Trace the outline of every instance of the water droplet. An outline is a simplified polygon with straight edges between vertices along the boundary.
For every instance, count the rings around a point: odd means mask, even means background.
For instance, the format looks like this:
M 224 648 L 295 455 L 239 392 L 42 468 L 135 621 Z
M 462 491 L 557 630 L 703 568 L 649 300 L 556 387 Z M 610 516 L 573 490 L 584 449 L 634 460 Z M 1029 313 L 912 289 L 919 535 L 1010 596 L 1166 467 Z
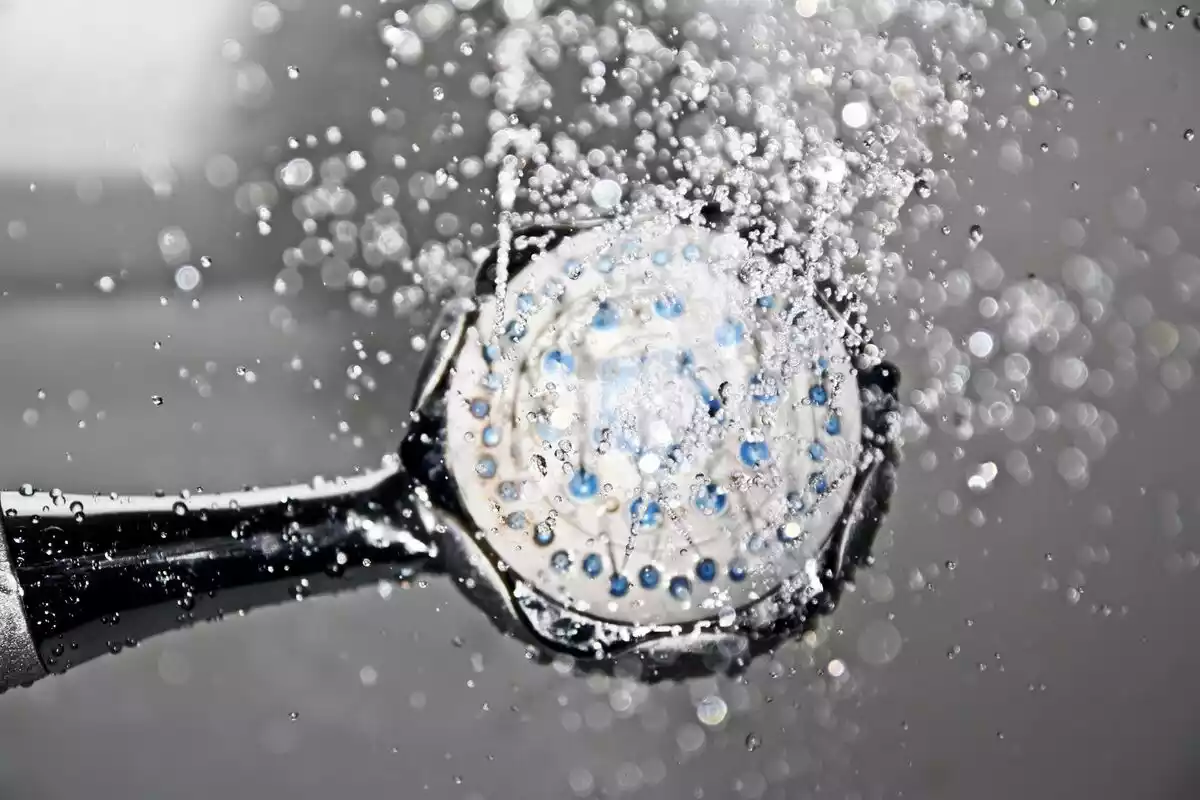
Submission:
M 611 210 L 616 208 L 620 202 L 622 193 L 620 186 L 616 181 L 609 179 L 603 179 L 596 182 L 591 189 L 592 200 L 601 210 Z
M 846 127 L 857 130 L 864 128 L 868 125 L 871 117 L 871 113 L 870 106 L 864 101 L 848 102 L 843 108 L 841 114 L 843 123 Z
M 880 666 L 894 660 L 901 650 L 902 638 L 897 628 L 891 622 L 884 620 L 874 620 L 866 625 L 858 640 L 858 652 L 863 661 L 869 664 Z
M 728 706 L 721 696 L 709 695 L 700 700 L 696 707 L 697 717 L 702 724 L 711 727 L 719 725 L 725 720 L 728 713 Z
M 202 280 L 200 271 L 193 265 L 187 264 L 180 267 L 175 274 L 175 282 L 177 287 L 184 292 L 190 292 L 198 288 Z

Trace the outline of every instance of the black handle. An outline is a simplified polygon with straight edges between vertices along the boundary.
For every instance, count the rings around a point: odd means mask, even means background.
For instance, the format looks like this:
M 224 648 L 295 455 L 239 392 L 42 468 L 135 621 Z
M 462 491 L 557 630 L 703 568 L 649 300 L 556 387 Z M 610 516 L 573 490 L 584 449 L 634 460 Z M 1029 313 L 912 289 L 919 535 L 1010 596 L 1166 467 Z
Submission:
M 116 652 L 153 634 L 265 605 L 351 587 L 385 577 L 410 575 L 435 553 L 408 522 L 399 474 L 387 470 L 357 478 L 322 484 L 189 497 L 94 496 L 23 492 L 0 493 L 4 531 L 32 641 L 48 672 L 59 672 L 106 652 Z

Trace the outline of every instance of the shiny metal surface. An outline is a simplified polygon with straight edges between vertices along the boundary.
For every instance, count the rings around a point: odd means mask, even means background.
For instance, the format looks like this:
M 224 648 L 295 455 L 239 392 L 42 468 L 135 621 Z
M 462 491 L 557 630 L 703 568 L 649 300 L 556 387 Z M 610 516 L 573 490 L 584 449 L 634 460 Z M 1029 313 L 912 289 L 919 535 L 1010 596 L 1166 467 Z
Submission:
M 436 546 L 405 520 L 407 483 L 397 476 L 392 458 L 383 467 L 356 477 L 289 487 L 227 493 L 166 496 L 109 495 L 102 497 L 30 490 L 4 493 L 4 536 L 19 603 L 42 666 L 59 675 L 100 655 L 117 654 L 158 634 L 249 612 L 261 606 L 341 591 L 387 579 L 408 579 L 436 554 Z M 18 661 L 26 654 L 15 647 L 11 655 Z
M 21 601 L 19 584 L 12 566 L 5 537 L 0 534 L 0 690 L 14 688 L 42 677 L 47 673 L 38 656 Z
M 360 475 L 315 480 L 307 483 L 224 492 L 164 495 L 133 495 L 36 491 L 27 492 L 16 490 L 0 491 L 0 505 L 8 517 L 31 517 L 41 515 L 75 514 L 71 507 L 77 505 L 84 514 L 102 519 L 107 515 L 138 514 L 164 515 L 176 513 L 177 506 L 183 504 L 183 512 L 229 511 L 274 505 L 283 505 L 290 502 L 310 504 L 333 501 L 353 495 L 371 493 L 396 474 L 395 459 L 390 459 L 391 463 Z

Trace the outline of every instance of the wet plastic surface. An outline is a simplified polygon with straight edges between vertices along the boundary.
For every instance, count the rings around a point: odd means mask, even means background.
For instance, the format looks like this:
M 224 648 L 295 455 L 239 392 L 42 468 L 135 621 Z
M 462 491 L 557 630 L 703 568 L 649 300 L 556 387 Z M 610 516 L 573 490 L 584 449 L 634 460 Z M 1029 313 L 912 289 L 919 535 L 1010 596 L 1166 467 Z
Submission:
M 0 797 L 36 800 L 84 796 L 322 798 L 330 795 L 453 798 L 561 797 L 606 791 L 648 797 L 703 797 L 1193 798 L 1200 648 L 1189 633 L 1200 587 L 1190 563 L 1197 509 L 1191 486 L 1200 467 L 1192 387 L 1173 393 L 1164 409 L 1144 388 L 1108 405 L 1121 426 L 1085 490 L 1069 490 L 1054 472 L 1054 434 L 1038 438 L 1045 465 L 1029 486 L 1000 478 L 990 493 L 972 498 L 990 522 L 978 528 L 938 503 L 947 487 L 966 497 L 966 471 L 946 441 L 913 451 L 902 466 L 879 565 L 841 609 L 821 646 L 758 661 L 743 684 L 712 680 L 645 688 L 566 675 L 528 659 L 444 581 L 305 600 L 155 640 L 0 699 Z M 123 200 L 119 182 L 94 206 L 78 200 L 75 178 L 13 156 L 0 163 L 0 367 L 0 483 L 80 490 L 231 489 L 250 483 L 291 482 L 373 463 L 398 441 L 417 359 L 406 343 L 429 319 L 365 319 L 347 311 L 345 295 L 318 288 L 284 300 L 271 292 L 286 225 L 265 239 L 192 169 L 165 211 L 143 186 Z M 1102 26 L 1095 45 L 1044 57 L 1069 69 L 1078 157 L 1013 176 L 997 168 L 996 148 L 1015 133 L 998 130 L 978 140 L 979 158 L 959 158 L 961 208 L 987 203 L 986 243 L 1008 269 L 1055 276 L 1068 251 L 1059 238 L 1063 219 L 1089 217 L 1097 248 L 1124 236 L 1142 243 L 1162 224 L 1178 231 L 1180 252 L 1196 252 L 1195 206 L 1180 202 L 1200 174 L 1185 128 L 1197 124 L 1196 30 L 1150 33 L 1138 28 L 1135 7 L 1088 3 Z M 369 148 L 366 116 L 382 56 L 372 22 L 345 23 L 317 4 L 293 14 L 259 57 L 280 91 L 267 113 L 244 119 L 218 103 L 209 110 L 226 120 L 199 149 L 256 152 L 335 122 Z M 214 254 L 195 310 L 162 266 L 154 239 L 167 223 L 194 229 L 193 252 Z M 1195 308 L 1178 301 L 1156 262 L 1126 267 L 1115 303 L 1142 295 L 1183 322 L 1196 320 Z M 374 368 L 378 389 L 353 402 L 342 393 L 355 338 L 398 355 L 390 369 Z M 904 644 L 889 664 L 873 667 L 858 656 L 863 633 L 884 622 L 896 626 Z M 1152 211 L 1143 230 L 1119 230 L 1112 202 L 1136 185 Z M 965 442 L 966 462 L 1003 461 L 1014 444 L 999 436 Z M 729 718 L 711 728 L 696 717 L 705 696 L 723 697 Z M 221 23 L 189 44 L 212 54 L 231 33 Z M 108 295 L 93 285 L 125 260 L 131 276 Z M 940 321 L 965 338 L 973 329 L 970 313 Z M 479 153 L 485 131 L 452 144 Z M 250 7 L 223 2 L 236 28 Z M 833 659 L 848 664 L 847 680 L 829 679 Z M 3 237 L 9 220 L 25 222 L 23 238 Z M 937 449 L 941 466 L 926 470 L 918 455 Z M 407 134 L 417 139 L 425 122 L 412 110 Z M 432 226 L 416 214 L 409 231 L 418 238 Z M 1027 151 L 1055 133 L 1024 133 Z M 301 68 L 294 84 L 283 75 L 288 63 Z M 409 160 L 438 163 L 433 149 Z

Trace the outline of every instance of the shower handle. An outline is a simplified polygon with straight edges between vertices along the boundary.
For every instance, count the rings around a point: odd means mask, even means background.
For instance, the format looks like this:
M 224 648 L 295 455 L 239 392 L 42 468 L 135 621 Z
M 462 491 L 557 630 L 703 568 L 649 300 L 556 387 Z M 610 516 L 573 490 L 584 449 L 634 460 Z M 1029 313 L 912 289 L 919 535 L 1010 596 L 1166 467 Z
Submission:
M 184 497 L 71 495 L 58 492 L 0 492 L 0 689 L 26 684 L 107 653 L 130 647 L 151 635 L 267 605 L 413 574 L 428 563 L 436 549 L 409 520 L 412 511 L 396 500 L 405 496 L 403 475 L 393 467 L 328 483 Z

